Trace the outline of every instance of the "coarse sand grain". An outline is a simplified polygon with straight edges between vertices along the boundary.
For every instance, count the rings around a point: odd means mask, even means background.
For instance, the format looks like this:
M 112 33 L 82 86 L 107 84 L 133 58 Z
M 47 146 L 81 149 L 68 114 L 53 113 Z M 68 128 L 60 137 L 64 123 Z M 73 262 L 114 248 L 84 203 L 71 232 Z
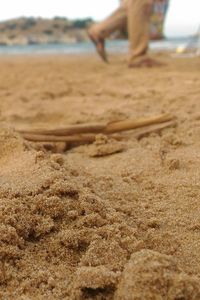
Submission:
M 200 107 L 200 58 L 188 59 L 173 59 L 166 55 L 161 56 L 167 64 L 165 68 L 133 70 L 127 68 L 123 57 L 113 57 L 110 66 L 104 65 L 94 56 L 56 56 L 0 57 L 0 244 L 0 299 L 13 300 L 100 299 L 115 300 L 200 300 L 200 294 Z M 88 122 L 107 122 L 158 114 L 164 112 L 177 116 L 177 127 L 164 129 L 159 133 L 153 133 L 139 140 L 134 139 L 132 132 L 124 133 L 125 141 L 115 141 L 99 135 L 93 145 L 83 145 L 71 148 L 62 143 L 35 144 L 24 140 L 14 129 L 43 127 L 48 129 L 69 124 L 78 124 Z

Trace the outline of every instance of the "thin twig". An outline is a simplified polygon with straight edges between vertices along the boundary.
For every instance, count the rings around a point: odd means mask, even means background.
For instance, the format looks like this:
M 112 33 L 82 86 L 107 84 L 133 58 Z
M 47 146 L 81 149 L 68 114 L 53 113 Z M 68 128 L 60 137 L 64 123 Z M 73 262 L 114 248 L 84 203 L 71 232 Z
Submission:
M 67 136 L 80 134 L 93 133 L 102 133 L 107 134 L 114 133 L 131 130 L 142 127 L 155 124 L 167 122 L 172 120 L 173 118 L 171 115 L 167 114 L 161 114 L 161 115 L 150 117 L 141 118 L 134 120 L 127 120 L 116 122 L 108 123 L 107 125 L 103 124 L 93 124 L 71 125 L 64 128 L 60 128 L 49 130 L 42 129 L 28 130 L 19 130 L 17 131 L 23 135 L 35 135 L 40 136 L 38 135 L 53 136 Z
M 67 136 L 76 134 L 93 133 L 100 133 L 104 131 L 106 127 L 106 124 L 82 124 L 78 125 L 70 125 L 62 128 L 50 129 L 43 129 L 23 130 L 18 130 L 19 133 L 24 134 L 46 135 L 55 136 Z
M 56 142 L 77 143 L 91 143 L 95 141 L 96 139 L 96 134 L 86 134 L 78 135 L 64 136 L 46 135 L 42 135 L 27 133 L 23 133 L 22 136 L 27 140 L 35 142 Z M 151 133 L 155 132 L 159 132 L 165 128 L 172 127 L 176 125 L 175 121 L 170 121 L 160 124 L 156 124 L 149 127 L 144 128 L 133 134 L 133 135 L 136 139 L 140 139 L 145 136 L 146 136 Z M 111 138 L 118 140 L 122 140 L 128 137 L 126 136 L 114 134 L 107 135 Z
M 104 132 L 107 133 L 111 133 L 125 131 L 132 130 L 138 128 L 144 127 L 150 125 L 167 122 L 172 120 L 173 118 L 171 115 L 167 114 L 164 114 L 160 115 L 151 117 L 147 117 L 134 120 L 127 120 L 119 122 L 116 122 L 108 124 Z
M 26 134 L 22 134 L 23 138 L 30 141 L 37 142 L 57 142 L 76 143 L 91 143 L 95 141 L 97 135 L 95 134 L 89 134 L 75 135 L 67 136 L 43 135 L 39 135 L 27 133 Z M 114 134 L 116 135 L 109 135 L 109 137 L 114 139 L 117 140 L 122 140 L 123 138 L 123 136 Z
M 152 133 L 158 133 L 162 131 L 162 130 L 166 128 L 173 127 L 177 124 L 176 123 L 175 121 L 168 121 L 170 122 L 166 122 L 161 124 L 156 124 L 140 130 L 136 133 L 134 135 L 135 138 L 139 140 L 144 137 L 147 136 Z

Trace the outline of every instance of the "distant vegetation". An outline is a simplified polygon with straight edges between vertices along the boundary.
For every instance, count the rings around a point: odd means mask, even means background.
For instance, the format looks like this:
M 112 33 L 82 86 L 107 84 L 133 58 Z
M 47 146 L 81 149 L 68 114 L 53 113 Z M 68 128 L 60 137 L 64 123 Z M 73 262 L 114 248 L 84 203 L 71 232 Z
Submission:
M 0 45 L 8 45 L 35 44 L 58 43 L 68 43 L 73 42 L 84 41 L 88 39 L 87 34 L 85 29 L 89 26 L 94 22 L 91 18 L 83 19 L 70 20 L 64 17 L 56 17 L 52 19 L 35 18 L 31 17 L 29 18 L 21 18 L 4 22 L 0 22 Z
M 93 24 L 93 20 L 90 18 L 89 18 L 82 20 L 80 19 L 73 21 L 73 27 L 76 28 L 80 28 L 84 29 L 88 27 L 92 22 Z

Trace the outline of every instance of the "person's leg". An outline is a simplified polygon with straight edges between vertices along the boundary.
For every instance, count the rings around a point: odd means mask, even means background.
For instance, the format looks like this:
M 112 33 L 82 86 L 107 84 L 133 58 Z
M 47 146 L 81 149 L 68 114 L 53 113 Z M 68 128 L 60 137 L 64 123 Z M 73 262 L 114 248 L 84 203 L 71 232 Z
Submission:
M 95 24 L 90 28 L 91 32 L 92 32 L 97 35 L 104 39 L 108 37 L 114 32 L 118 30 L 121 30 L 126 25 L 127 19 L 127 8 L 125 5 L 121 5 L 116 11 L 103 21 L 99 23 Z
M 146 66 L 150 67 L 154 65 L 161 65 L 156 61 L 147 57 L 148 46 L 150 38 L 150 20 L 153 8 L 153 0 L 129 0 L 128 9 L 128 30 L 130 47 L 130 51 L 129 66 L 134 67 Z
M 118 9 L 115 11 L 107 18 L 103 21 L 99 23 L 95 24 L 89 28 L 88 32 L 89 36 L 91 39 L 95 44 L 97 51 L 101 57 L 104 61 L 107 61 L 107 57 L 104 46 L 104 42 L 105 38 L 109 36 L 114 32 L 122 29 L 126 26 L 127 22 L 127 15 L 128 1 L 130 0 L 124 0 Z

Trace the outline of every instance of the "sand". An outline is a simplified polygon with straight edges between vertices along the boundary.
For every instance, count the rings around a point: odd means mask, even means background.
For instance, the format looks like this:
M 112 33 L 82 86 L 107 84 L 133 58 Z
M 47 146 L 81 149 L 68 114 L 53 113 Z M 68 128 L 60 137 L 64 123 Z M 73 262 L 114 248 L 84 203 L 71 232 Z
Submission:
M 55 299 L 79 299 L 154 300 L 200 299 L 200 138 L 200 58 L 176 59 L 161 55 L 161 58 L 169 65 L 160 69 L 146 70 L 131 70 L 126 67 L 125 57 L 113 56 L 111 65 L 103 65 L 96 56 L 52 56 L 0 57 L 0 63 L 0 258 L 0 299 L 12 300 Z M 152 116 L 163 112 L 172 113 L 177 117 L 177 127 L 165 129 L 159 134 L 153 133 L 139 140 L 135 139 L 131 131 L 126 135 L 126 142 L 119 142 L 99 136 L 94 144 L 68 148 L 63 144 L 36 144 L 25 141 L 14 129 L 43 127 L 52 128 L 70 124 L 119 120 L 130 117 Z

